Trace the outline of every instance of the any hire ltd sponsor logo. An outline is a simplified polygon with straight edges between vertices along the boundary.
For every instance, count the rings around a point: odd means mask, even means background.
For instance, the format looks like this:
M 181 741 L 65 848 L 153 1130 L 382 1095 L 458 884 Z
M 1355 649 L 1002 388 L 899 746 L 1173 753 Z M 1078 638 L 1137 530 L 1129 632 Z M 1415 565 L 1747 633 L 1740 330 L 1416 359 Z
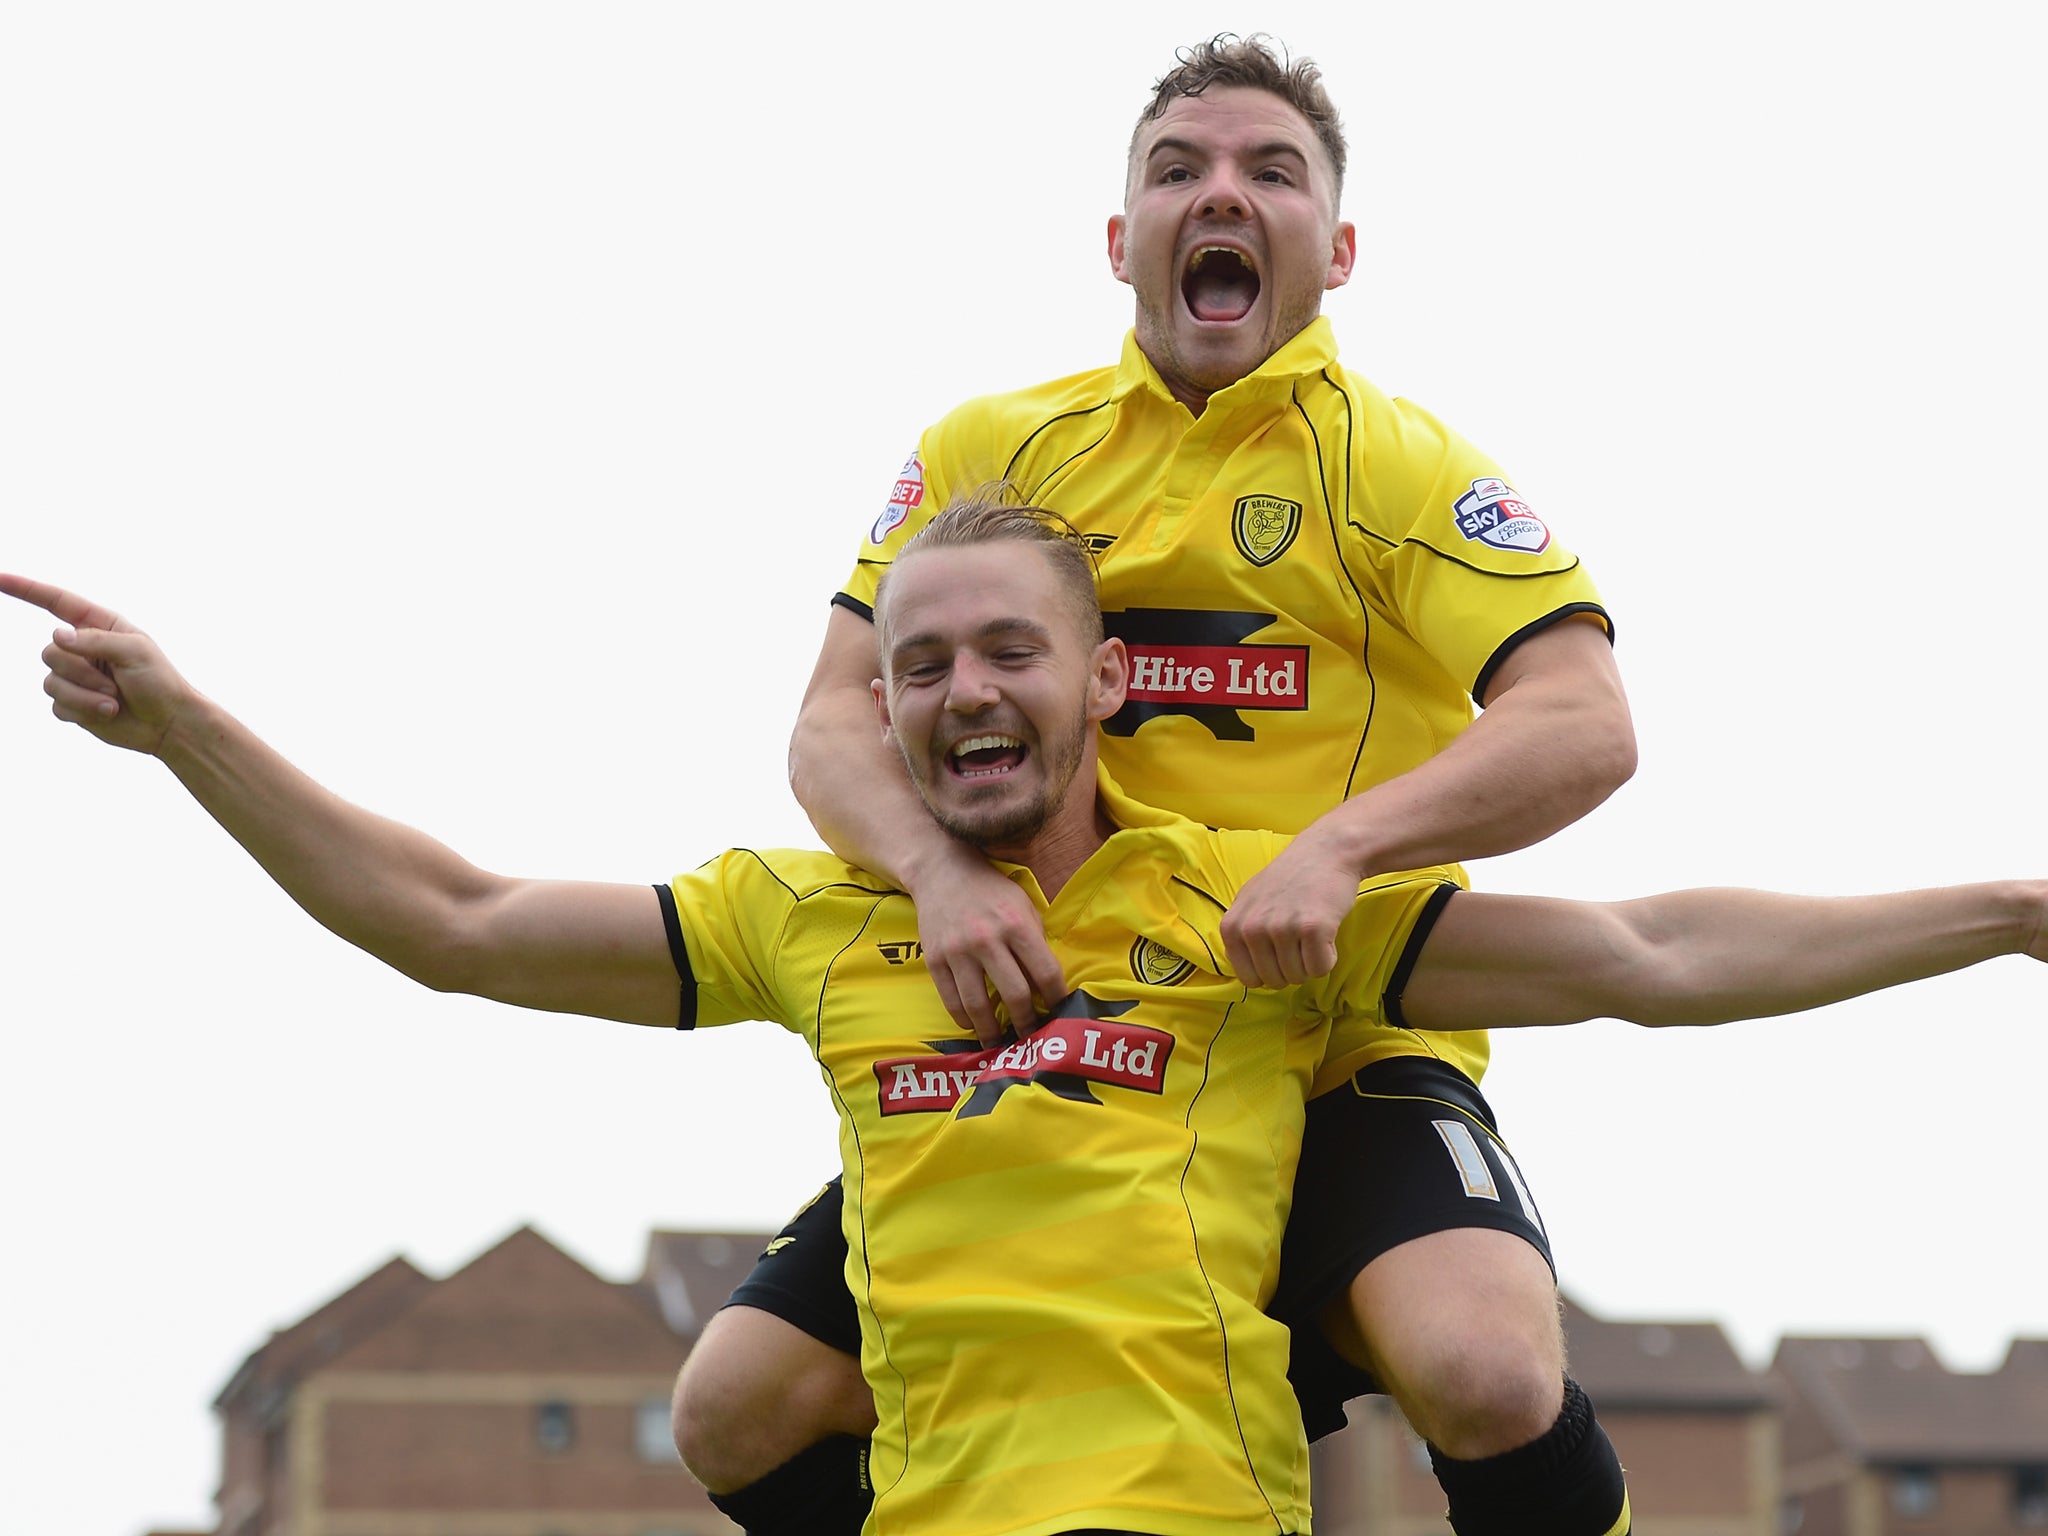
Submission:
M 1130 644 L 1130 699 L 1182 705 L 1218 705 L 1234 708 L 1297 710 L 1306 708 L 1307 646 L 1262 645 L 1211 646 L 1193 645 L 1172 647 Z
M 1006 1090 L 1035 1083 L 1068 1100 L 1100 1105 L 1089 1084 L 1161 1094 L 1174 1040 L 1170 1033 L 1114 1018 L 1136 1006 L 1134 1002 L 1107 1003 L 1076 992 L 1052 1018 L 1025 1037 L 982 1049 L 937 1042 L 939 1055 L 888 1058 L 874 1063 L 881 1114 L 945 1113 L 961 1105 L 962 1118 L 988 1113 Z

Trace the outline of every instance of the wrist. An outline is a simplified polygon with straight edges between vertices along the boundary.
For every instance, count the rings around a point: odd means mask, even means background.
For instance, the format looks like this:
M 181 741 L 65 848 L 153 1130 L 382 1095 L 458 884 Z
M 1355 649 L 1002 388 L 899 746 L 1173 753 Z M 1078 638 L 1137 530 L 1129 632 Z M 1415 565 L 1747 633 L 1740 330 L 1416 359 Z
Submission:
M 175 771 L 209 762 L 218 755 L 218 747 L 231 720 L 218 705 L 195 691 L 184 697 L 168 714 L 150 751 Z
M 1335 863 L 1357 882 L 1391 870 L 1409 867 L 1413 860 L 1405 857 L 1398 844 L 1386 836 L 1378 818 L 1369 814 L 1360 800 L 1354 800 L 1332 809 L 1296 836 L 1294 842 Z
M 2004 892 L 2001 903 L 2006 919 L 2004 927 L 2005 942 L 2004 953 L 2048 957 L 2048 881 L 2020 881 L 2012 883 Z
M 916 833 L 905 838 L 892 861 L 895 867 L 888 872 L 914 901 L 921 899 L 921 893 L 949 876 L 963 872 L 971 866 L 987 866 L 984 857 L 946 832 L 934 822 L 927 821 Z

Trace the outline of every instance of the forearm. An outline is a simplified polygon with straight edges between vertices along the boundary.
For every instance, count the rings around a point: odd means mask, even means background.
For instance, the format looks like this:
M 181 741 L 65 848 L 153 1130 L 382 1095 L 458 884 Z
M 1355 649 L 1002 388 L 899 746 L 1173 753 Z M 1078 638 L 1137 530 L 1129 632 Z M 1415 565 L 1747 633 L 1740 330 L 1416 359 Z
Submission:
M 1643 1024 L 1714 1024 L 1799 1012 L 2015 953 L 2048 959 L 2048 881 L 2007 881 L 1864 897 L 1797 897 L 1764 891 L 1681 891 L 1612 904 L 1464 891 L 1451 898 L 1426 940 L 1400 1001 L 1403 1020 L 1418 1030 L 1470 1030 L 1612 1018 Z
M 1806 1010 L 2019 952 L 2048 959 L 2048 882 L 2005 882 L 1870 896 L 1821 898 L 1732 889 L 1688 890 L 1613 904 L 1470 892 L 1453 895 L 1432 928 L 1399 1002 L 1405 1023 L 1426 1030 L 1485 1029 L 1615 1018 L 1653 1026 L 1714 1024 Z
M 44 684 L 57 715 L 111 746 L 158 756 L 198 801 L 308 913 L 332 931 L 427 986 L 533 1007 L 645 1023 L 675 1022 L 678 978 L 658 899 L 649 887 L 518 880 L 483 872 L 421 832 L 355 807 L 316 784 L 183 679 L 149 638 L 114 612 L 47 583 L 0 575 L 0 591 L 43 608 L 66 623 L 43 653 L 50 670 Z
M 923 879 L 937 870 L 969 863 L 985 867 L 986 860 L 942 830 L 911 784 L 899 756 L 882 735 L 872 703 L 866 697 L 844 690 L 816 694 L 806 701 L 792 735 L 789 760 L 791 789 L 826 845 L 842 859 L 889 879 L 914 895 Z
M 2039 947 L 2048 900 L 2048 882 L 2003 882 L 1861 897 L 1813 898 L 1743 890 L 1690 890 L 1619 904 L 1616 911 L 1635 938 L 1638 958 L 1611 978 L 1611 1005 L 1596 1012 L 1649 1025 L 1709 1024 L 1802 1011 Z
M 213 702 L 197 695 L 178 714 L 157 753 L 198 802 L 304 910 L 336 934 L 429 986 L 450 990 L 462 984 L 454 968 L 463 946 L 455 933 L 454 915 L 464 900 L 482 898 L 491 879 L 427 835 L 354 806 L 315 783 Z
M 1587 814 L 1630 777 L 1635 767 L 1634 739 L 1625 702 L 1614 696 L 1530 685 L 1505 694 L 1439 753 L 1413 769 L 1353 797 L 1318 820 L 1306 836 L 1328 839 L 1358 876 L 1460 862 L 1512 852 L 1538 842 Z

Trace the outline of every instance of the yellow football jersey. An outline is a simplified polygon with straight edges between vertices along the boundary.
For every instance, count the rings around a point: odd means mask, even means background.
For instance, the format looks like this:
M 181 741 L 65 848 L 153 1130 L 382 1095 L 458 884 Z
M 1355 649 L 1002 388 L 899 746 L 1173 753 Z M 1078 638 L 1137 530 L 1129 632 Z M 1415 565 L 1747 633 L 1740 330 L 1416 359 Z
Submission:
M 1338 364 L 1329 322 L 1318 318 L 1249 376 L 1214 395 L 1198 418 L 1173 397 L 1130 336 L 1118 366 L 967 403 L 927 431 L 866 538 L 838 603 L 869 616 L 880 577 L 906 541 L 953 498 L 998 478 L 1074 523 L 1097 553 L 1106 627 L 1130 646 L 1134 679 L 1128 703 L 1103 727 L 1102 762 L 1133 797 L 1212 825 L 1298 831 L 1352 795 L 1423 763 L 1466 727 L 1499 659 L 1530 632 L 1574 614 L 1606 618 L 1590 578 L 1489 459 L 1418 407 L 1389 397 Z M 1479 1079 L 1488 1058 L 1485 1035 L 1410 1039 Z M 1341 1041 L 1338 1052 L 1359 1066 L 1367 1057 Z
M 982 1048 L 946 1016 L 920 960 L 915 915 L 907 896 L 823 853 L 733 851 L 671 884 L 679 960 L 700 1025 L 769 1018 L 805 1037 L 839 1108 L 850 1286 L 861 1308 L 863 1366 L 881 1417 L 871 1456 L 874 1536 L 1037 1536 L 1097 1526 L 1196 1536 L 1309 1530 L 1307 1448 L 1286 1373 L 1288 1334 L 1260 1310 L 1274 1286 L 1309 1083 L 1324 1050 L 1327 1017 L 1355 1017 L 1391 1037 L 1380 1000 L 1448 871 L 1400 876 L 1366 889 L 1346 926 L 1344 965 L 1309 993 L 1252 993 L 1222 975 L 1217 924 L 1231 897 L 1285 840 L 1263 832 L 1218 832 L 1130 802 L 1105 780 L 1103 799 L 1120 828 L 1048 904 L 1025 869 L 1007 871 L 1035 899 L 1074 993 L 1040 1029 L 995 1051 Z

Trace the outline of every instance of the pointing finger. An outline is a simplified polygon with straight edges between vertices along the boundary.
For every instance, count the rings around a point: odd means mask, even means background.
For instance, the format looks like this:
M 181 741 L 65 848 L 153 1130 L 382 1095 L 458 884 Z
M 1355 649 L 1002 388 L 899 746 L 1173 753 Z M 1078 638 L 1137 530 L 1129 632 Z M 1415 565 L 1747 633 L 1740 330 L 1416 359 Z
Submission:
M 126 627 L 118 614 L 57 586 L 15 574 L 0 572 L 0 592 L 41 608 L 70 625 L 108 630 Z

